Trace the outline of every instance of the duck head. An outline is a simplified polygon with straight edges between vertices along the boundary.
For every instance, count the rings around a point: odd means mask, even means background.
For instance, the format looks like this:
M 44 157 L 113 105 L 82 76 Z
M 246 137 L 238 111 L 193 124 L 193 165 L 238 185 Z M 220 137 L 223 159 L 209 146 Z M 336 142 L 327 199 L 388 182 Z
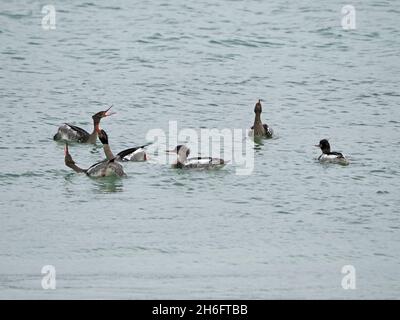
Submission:
M 255 106 L 254 111 L 257 114 L 261 114 L 262 110 L 261 99 L 259 99 Z
M 190 153 L 190 149 L 184 145 L 178 145 L 172 150 L 168 150 L 167 153 L 173 153 L 177 154 L 178 158 L 178 161 L 183 163 L 184 162 L 185 162 Z
M 68 145 L 69 144 L 66 144 L 64 150 L 65 159 L 65 163 L 69 168 L 71 165 L 75 165 L 75 163 L 73 159 L 72 158 L 72 157 L 69 152 Z
M 319 147 L 324 154 L 326 154 L 330 153 L 330 145 L 327 139 L 324 139 L 320 140 L 320 141 L 318 145 L 315 145 L 315 147 Z
M 112 115 L 116 113 L 114 112 L 110 112 L 110 109 L 114 106 L 110 106 L 107 110 L 101 111 L 93 115 L 92 118 L 95 124 L 99 124 L 102 118 L 104 118 Z

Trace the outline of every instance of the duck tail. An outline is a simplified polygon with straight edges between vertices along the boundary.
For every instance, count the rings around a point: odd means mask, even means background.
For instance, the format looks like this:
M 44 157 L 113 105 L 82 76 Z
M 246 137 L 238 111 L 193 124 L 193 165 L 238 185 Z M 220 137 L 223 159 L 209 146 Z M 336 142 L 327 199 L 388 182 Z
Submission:
M 61 140 L 61 136 L 59 132 L 58 132 L 54 135 L 53 140 L 56 141 Z

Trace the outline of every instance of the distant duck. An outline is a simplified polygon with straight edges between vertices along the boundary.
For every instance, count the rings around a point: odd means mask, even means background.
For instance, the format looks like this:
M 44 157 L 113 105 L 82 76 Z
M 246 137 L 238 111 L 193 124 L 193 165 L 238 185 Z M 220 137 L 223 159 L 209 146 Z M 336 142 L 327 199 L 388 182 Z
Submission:
M 102 161 L 93 165 L 87 169 L 83 169 L 77 166 L 71 156 L 68 149 L 68 143 L 65 146 L 65 165 L 73 170 L 78 173 L 85 173 L 87 176 L 96 178 L 103 177 L 113 177 L 111 176 L 120 177 L 125 177 L 126 175 L 124 172 L 123 167 L 113 159 L 109 160 Z
M 177 153 L 177 161 L 173 165 L 174 168 L 185 169 L 215 169 L 222 168 L 227 162 L 222 159 L 209 157 L 200 157 L 188 158 L 190 153 L 190 149 L 184 145 L 178 145 L 175 149 L 166 151 L 169 153 Z
M 343 154 L 339 152 L 331 152 L 331 148 L 329 143 L 327 139 L 324 139 L 320 141 L 318 145 L 315 145 L 315 147 L 319 147 L 323 153 L 319 156 L 318 160 L 321 162 L 325 162 L 336 163 L 344 165 L 348 165 L 349 161 L 345 158 Z
M 250 136 L 262 138 L 271 138 L 273 135 L 273 130 L 267 124 L 263 124 L 261 120 L 262 107 L 261 103 L 262 99 L 259 99 L 255 106 L 254 110 L 255 114 L 255 118 L 254 123 L 249 134 Z
M 99 112 L 92 116 L 94 129 L 92 133 L 90 134 L 82 128 L 66 123 L 65 123 L 59 127 L 57 132 L 53 139 L 56 141 L 63 140 L 70 142 L 86 143 L 91 144 L 95 144 L 97 140 L 98 132 L 101 119 L 110 116 L 115 113 L 109 112 L 112 106 L 104 111 Z
M 144 148 L 151 144 L 148 144 L 132 148 L 127 149 L 120 152 L 115 156 L 114 156 L 109 145 L 107 133 L 103 130 L 99 130 L 98 135 L 99 138 L 103 145 L 104 152 L 108 160 L 114 159 L 117 161 L 134 161 L 138 162 L 141 161 L 145 161 L 147 160 L 147 156 L 146 152 Z

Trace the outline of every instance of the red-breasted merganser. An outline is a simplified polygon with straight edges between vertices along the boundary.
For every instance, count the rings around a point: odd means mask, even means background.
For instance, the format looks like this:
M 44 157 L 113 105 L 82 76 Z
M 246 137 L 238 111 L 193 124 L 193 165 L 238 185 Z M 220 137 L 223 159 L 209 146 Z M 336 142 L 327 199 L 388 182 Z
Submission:
M 255 137 L 271 138 L 273 134 L 273 130 L 267 124 L 263 124 L 261 120 L 262 107 L 261 103 L 262 99 L 259 99 L 254 108 L 255 116 L 254 124 L 251 128 L 249 135 Z
M 120 177 L 125 177 L 126 175 L 121 164 L 117 163 L 114 159 L 102 161 L 93 165 L 87 169 L 83 169 L 77 166 L 69 153 L 68 144 L 66 144 L 65 149 L 65 165 L 73 170 L 78 173 L 85 173 L 87 176 L 96 178 L 101 177 L 109 177 L 113 176 Z
M 98 135 L 99 138 L 103 145 L 104 152 L 106 156 L 107 159 L 110 160 L 115 158 L 116 161 L 134 161 L 138 162 L 141 161 L 145 161 L 147 160 L 147 156 L 146 151 L 143 149 L 150 144 L 148 144 L 141 146 L 127 149 L 120 152 L 115 156 L 112 152 L 108 142 L 108 137 L 107 133 L 103 130 L 99 130 Z
M 190 153 L 190 149 L 184 145 L 178 145 L 175 149 L 166 151 L 168 153 L 177 153 L 177 162 L 172 165 L 174 168 L 185 169 L 215 169 L 222 168 L 227 162 L 222 159 L 209 157 L 200 157 L 188 158 Z
M 315 145 L 315 147 L 319 147 L 323 153 L 319 156 L 318 160 L 321 162 L 327 162 L 336 163 L 344 165 L 348 165 L 349 161 L 345 158 L 343 154 L 339 152 L 331 152 L 331 148 L 329 143 L 327 139 L 324 139 L 320 141 L 318 145 Z
M 58 128 L 58 132 L 54 137 L 54 141 L 63 140 L 70 142 L 86 143 L 91 144 L 95 144 L 97 140 L 98 132 L 101 119 L 110 116 L 115 113 L 109 111 L 113 106 L 104 111 L 99 112 L 92 116 L 94 128 L 92 133 L 90 134 L 82 128 L 65 123 Z

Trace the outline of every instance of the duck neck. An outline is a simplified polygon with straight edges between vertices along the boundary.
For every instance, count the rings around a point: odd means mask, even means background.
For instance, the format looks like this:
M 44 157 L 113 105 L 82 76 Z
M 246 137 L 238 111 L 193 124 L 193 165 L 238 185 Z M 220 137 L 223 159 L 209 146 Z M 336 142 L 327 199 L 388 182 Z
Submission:
M 99 129 L 100 131 L 100 120 L 94 119 L 93 122 L 93 130 L 89 137 L 88 142 L 89 143 L 95 144 L 97 140 L 98 134 Z
M 261 113 L 259 112 L 258 111 L 255 115 L 254 126 L 253 124 L 254 134 L 256 135 L 260 135 L 264 134 L 264 128 L 261 119 Z
M 79 173 L 86 173 L 86 170 L 83 169 L 79 167 L 74 163 L 76 162 L 70 162 L 66 163 L 66 166 L 70 168 L 76 172 Z
M 326 148 L 322 148 L 321 150 L 323 154 L 330 154 L 331 150 L 330 152 L 330 147 L 324 147 Z
M 109 144 L 103 144 L 103 149 L 106 156 L 107 160 L 111 160 L 115 158 L 113 153 L 112 152 L 110 147 Z
M 186 163 L 187 159 L 187 155 L 186 152 L 180 152 L 179 154 L 178 152 L 177 158 L 177 162 L 178 164 L 182 164 L 182 165 Z

